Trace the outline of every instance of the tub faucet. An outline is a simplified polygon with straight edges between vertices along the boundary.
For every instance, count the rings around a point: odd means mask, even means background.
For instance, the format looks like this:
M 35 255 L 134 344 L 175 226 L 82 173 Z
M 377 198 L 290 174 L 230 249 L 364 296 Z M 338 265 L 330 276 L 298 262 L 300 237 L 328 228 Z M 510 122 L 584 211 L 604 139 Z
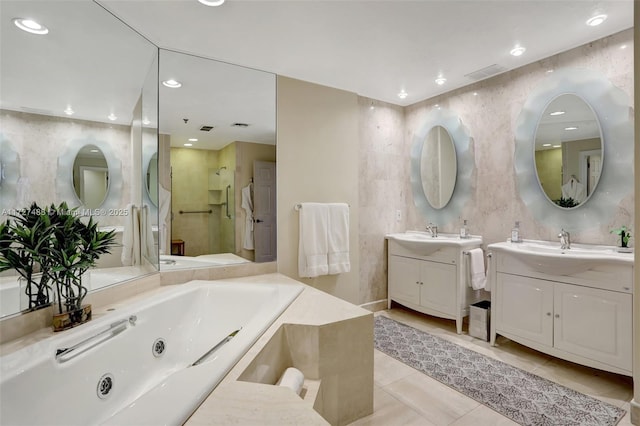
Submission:
M 559 247 L 563 250 L 571 248 L 570 233 L 562 229 L 560 233 L 558 234 L 558 238 L 560 238 L 560 243 L 561 247 Z
M 438 235 L 438 230 L 437 226 L 432 224 L 433 223 L 428 223 L 430 224 L 426 225 L 426 229 L 429 233 L 430 232 L 432 238 L 436 238 Z

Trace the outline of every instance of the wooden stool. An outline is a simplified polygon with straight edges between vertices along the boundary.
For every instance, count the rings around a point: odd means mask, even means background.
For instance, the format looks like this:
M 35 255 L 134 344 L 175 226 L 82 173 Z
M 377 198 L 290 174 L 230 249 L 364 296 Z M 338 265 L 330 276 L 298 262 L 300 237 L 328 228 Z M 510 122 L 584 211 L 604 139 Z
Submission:
M 173 255 L 177 255 L 184 256 L 185 252 L 185 244 L 183 240 L 179 239 L 174 239 L 176 240 L 171 240 L 171 254 Z

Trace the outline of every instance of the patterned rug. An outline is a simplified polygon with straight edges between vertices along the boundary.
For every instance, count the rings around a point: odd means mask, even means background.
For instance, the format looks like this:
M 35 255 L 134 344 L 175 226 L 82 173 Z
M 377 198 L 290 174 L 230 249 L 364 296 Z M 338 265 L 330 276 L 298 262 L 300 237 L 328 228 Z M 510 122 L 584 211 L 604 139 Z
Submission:
M 502 362 L 382 316 L 376 316 L 375 321 L 375 348 L 447 385 L 522 425 L 577 426 L 592 426 L 616 425 L 625 414 L 625 410 L 570 389 Z

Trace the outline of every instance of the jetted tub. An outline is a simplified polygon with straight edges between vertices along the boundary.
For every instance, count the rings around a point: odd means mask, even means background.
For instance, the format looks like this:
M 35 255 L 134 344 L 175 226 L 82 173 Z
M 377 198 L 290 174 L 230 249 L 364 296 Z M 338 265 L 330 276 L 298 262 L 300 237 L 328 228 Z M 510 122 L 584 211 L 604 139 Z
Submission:
M 0 425 L 79 425 L 100 424 L 123 425 L 178 425 L 184 423 L 233 366 L 303 289 L 303 285 L 260 283 L 254 280 L 250 283 L 220 280 L 216 281 L 196 281 L 166 289 L 138 302 L 120 305 L 88 323 L 37 342 L 0 358 Z

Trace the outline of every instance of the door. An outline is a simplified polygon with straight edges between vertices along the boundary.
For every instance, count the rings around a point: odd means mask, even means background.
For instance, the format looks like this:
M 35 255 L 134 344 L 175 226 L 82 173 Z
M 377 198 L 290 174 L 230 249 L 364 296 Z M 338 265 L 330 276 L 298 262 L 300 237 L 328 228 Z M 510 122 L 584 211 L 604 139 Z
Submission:
M 632 367 L 632 298 L 630 294 L 557 283 L 555 289 L 554 312 L 554 347 L 584 357 L 598 361 L 630 371 Z
M 398 256 L 389 256 L 388 275 L 388 292 L 391 299 L 402 302 L 403 301 L 418 305 L 420 300 L 420 261 L 414 259 Z
M 420 297 L 420 305 L 450 315 L 455 315 L 456 311 L 456 295 L 457 291 L 456 278 L 456 266 L 448 264 L 434 262 L 422 261 L 420 268 L 420 280 L 422 283 Z
M 495 322 L 496 331 L 509 333 L 551 347 L 553 343 L 553 305 L 554 291 L 553 282 L 502 273 L 498 273 L 495 301 L 496 305 L 492 318 Z
M 276 162 L 255 161 L 253 166 L 254 184 L 254 232 L 255 262 L 267 262 L 276 260 L 277 252 L 276 179 Z

